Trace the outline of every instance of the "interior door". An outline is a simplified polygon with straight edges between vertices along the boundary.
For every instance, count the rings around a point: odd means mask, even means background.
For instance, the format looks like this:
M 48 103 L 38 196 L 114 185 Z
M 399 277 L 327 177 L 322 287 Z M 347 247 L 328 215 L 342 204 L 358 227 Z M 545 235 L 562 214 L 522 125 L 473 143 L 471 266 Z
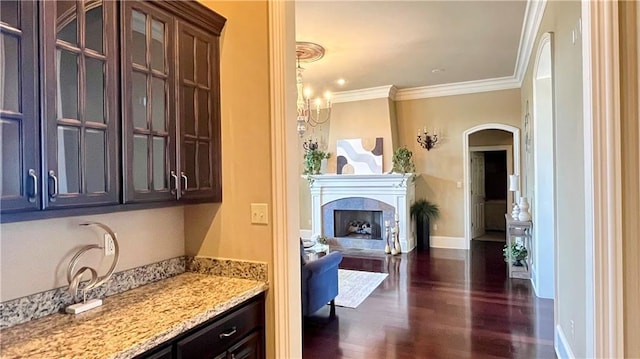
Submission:
M 485 160 L 483 152 L 471 152 L 471 198 L 472 238 L 476 238 L 485 234 Z

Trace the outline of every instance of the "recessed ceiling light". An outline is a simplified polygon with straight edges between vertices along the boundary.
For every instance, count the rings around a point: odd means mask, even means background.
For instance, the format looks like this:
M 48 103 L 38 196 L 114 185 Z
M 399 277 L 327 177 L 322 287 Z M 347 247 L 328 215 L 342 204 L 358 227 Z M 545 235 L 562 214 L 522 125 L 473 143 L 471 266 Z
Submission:
M 346 81 L 342 78 L 338 79 L 336 82 L 339 86 L 343 86 L 344 85 Z
M 443 72 L 446 70 L 443 68 L 435 68 L 430 71 L 433 73 L 438 73 Z

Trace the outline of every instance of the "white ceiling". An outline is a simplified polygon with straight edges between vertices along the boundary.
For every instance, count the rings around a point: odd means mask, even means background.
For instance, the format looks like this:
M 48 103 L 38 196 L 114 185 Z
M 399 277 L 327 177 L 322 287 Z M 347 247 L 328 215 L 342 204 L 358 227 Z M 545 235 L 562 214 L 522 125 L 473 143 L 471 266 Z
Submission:
M 527 0 L 465 1 L 357 1 L 296 0 L 296 40 L 314 42 L 323 46 L 326 51 L 324 58 L 312 63 L 303 63 L 305 85 L 313 88 L 316 94 L 329 90 L 335 92 L 362 89 L 388 85 L 393 85 L 401 89 L 514 76 Z M 343 77 L 347 82 L 341 87 L 334 81 Z M 433 74 L 432 69 L 445 69 Z

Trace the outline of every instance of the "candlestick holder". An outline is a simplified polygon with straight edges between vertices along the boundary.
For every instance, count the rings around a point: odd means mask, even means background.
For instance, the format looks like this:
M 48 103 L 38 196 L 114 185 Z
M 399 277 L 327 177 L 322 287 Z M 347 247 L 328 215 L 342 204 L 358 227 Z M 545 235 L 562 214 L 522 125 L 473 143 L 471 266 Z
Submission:
M 393 227 L 391 229 L 391 234 L 392 238 L 393 246 L 391 249 L 391 254 L 393 255 L 397 255 L 398 253 L 396 242 L 395 237 L 396 239 L 396 229 L 397 228 Z
M 399 240 L 399 220 L 397 217 L 395 221 L 394 241 L 394 248 L 396 252 L 395 255 L 402 253 Z
M 385 248 L 384 250 L 386 254 L 390 254 L 391 253 L 391 249 L 389 243 L 390 232 L 389 223 L 388 221 L 385 221 L 385 235 L 386 243 Z

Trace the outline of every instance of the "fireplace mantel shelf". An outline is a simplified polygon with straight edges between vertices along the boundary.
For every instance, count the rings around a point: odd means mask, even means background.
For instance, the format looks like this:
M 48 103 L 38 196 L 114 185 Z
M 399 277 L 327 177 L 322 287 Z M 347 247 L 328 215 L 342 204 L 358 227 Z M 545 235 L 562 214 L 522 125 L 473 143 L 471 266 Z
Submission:
M 309 180 L 309 187 L 341 187 L 362 186 L 366 180 L 366 187 L 373 187 L 382 186 L 387 187 L 391 186 L 396 187 L 406 187 L 408 181 L 413 179 L 419 175 L 412 173 L 401 174 L 399 173 L 389 173 L 387 174 L 332 174 L 310 175 L 303 175 L 302 177 Z

